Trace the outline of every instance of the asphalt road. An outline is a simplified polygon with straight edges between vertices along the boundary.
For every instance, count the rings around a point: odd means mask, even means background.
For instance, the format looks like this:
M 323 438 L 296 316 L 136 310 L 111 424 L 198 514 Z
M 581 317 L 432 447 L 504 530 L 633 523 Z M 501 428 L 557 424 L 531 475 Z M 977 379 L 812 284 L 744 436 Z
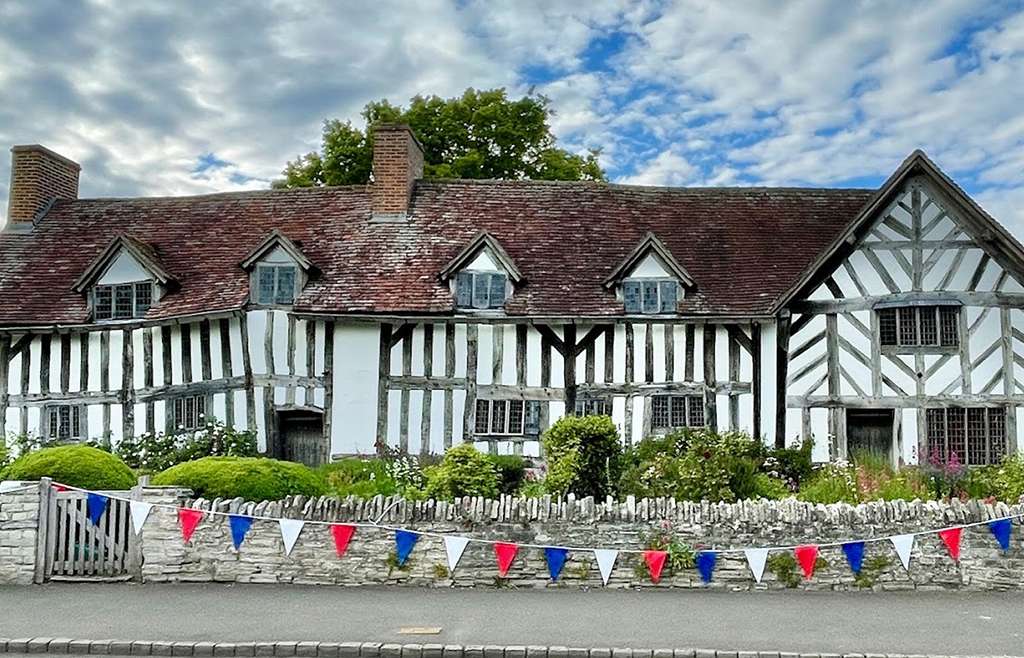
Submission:
M 642 648 L 697 648 L 815 653 L 890 653 L 964 655 L 1024 655 L 1024 594 L 925 592 L 885 593 L 660 591 L 604 590 L 515 590 L 315 587 L 255 585 L 205 585 L 52 584 L 35 587 L 0 587 L 0 636 L 179 641 L 365 641 L 419 643 L 598 646 Z M 441 628 L 438 634 L 401 634 L 407 627 Z

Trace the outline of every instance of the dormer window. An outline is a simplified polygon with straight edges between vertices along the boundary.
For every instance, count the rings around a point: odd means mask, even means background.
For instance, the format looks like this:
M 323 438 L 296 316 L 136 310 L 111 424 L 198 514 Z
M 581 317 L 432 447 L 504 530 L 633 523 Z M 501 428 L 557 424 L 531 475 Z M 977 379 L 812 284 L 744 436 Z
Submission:
M 74 290 L 86 295 L 90 305 L 93 319 L 98 322 L 118 321 L 143 318 L 165 293 L 176 288 L 176 280 L 163 268 L 157 249 L 148 244 L 126 235 L 120 235 L 113 239 L 75 283 Z
M 488 309 L 497 309 L 503 306 L 507 297 L 507 275 L 499 272 L 463 271 L 456 276 L 456 303 L 459 308 Z
M 455 307 L 462 310 L 501 310 L 514 290 L 514 286 L 523 282 L 523 277 L 513 261 L 493 236 L 485 232 L 477 235 L 447 266 L 441 273 L 441 279 L 448 282 L 451 287 Z
M 622 285 L 625 313 L 648 314 L 676 313 L 679 296 L 679 285 L 674 279 L 638 278 L 624 280 Z
M 130 283 L 107 285 L 96 285 L 93 289 L 93 299 L 94 319 L 98 321 L 140 318 L 144 316 L 152 304 L 154 284 L 151 280 Z
M 316 270 L 301 251 L 298 245 L 275 229 L 242 261 L 241 266 L 250 272 L 250 298 L 252 303 L 261 306 L 290 306 L 294 304 L 308 279 Z
M 271 305 L 275 304 L 286 305 L 292 305 L 297 294 L 296 284 L 297 280 L 297 267 L 292 264 L 279 265 L 259 264 L 256 268 L 257 287 L 256 292 L 256 303 L 263 305 Z
M 675 259 L 665 244 L 649 232 L 645 237 L 613 271 L 604 281 L 604 287 L 615 290 L 626 314 L 674 314 L 678 312 L 679 301 L 683 299 L 685 290 L 695 288 L 695 283 L 682 266 Z

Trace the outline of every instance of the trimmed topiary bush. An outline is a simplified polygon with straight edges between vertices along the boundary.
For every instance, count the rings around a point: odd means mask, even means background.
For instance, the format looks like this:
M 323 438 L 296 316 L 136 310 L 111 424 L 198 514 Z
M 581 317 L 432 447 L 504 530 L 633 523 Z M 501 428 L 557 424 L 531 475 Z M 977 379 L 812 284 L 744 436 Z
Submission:
M 56 482 L 80 488 L 95 490 L 126 490 L 134 487 L 138 480 L 132 470 L 119 458 L 107 452 L 85 445 L 67 445 L 47 448 L 21 456 L 0 473 L 0 479 L 21 480 L 37 480 L 43 477 L 50 477 Z
M 197 497 L 214 498 L 231 498 L 240 497 L 251 501 L 278 500 L 288 495 L 318 496 L 326 493 L 327 489 L 323 477 L 302 464 L 265 458 L 237 457 L 208 457 L 174 466 L 156 475 L 152 480 L 152 484 L 162 486 L 180 486 L 190 488 Z
M 618 431 L 610 416 L 567 416 L 558 420 L 544 433 L 543 442 L 548 464 L 548 474 L 545 485 L 548 491 L 557 495 L 573 493 L 580 497 L 591 496 L 602 498 L 615 492 L 621 474 L 622 450 Z
M 444 458 L 438 466 L 429 469 L 426 492 L 429 498 L 449 500 L 464 496 L 480 496 L 492 498 L 499 494 L 499 475 L 491 459 L 486 455 L 478 451 L 470 444 L 466 443 L 453 447 L 446 451 Z

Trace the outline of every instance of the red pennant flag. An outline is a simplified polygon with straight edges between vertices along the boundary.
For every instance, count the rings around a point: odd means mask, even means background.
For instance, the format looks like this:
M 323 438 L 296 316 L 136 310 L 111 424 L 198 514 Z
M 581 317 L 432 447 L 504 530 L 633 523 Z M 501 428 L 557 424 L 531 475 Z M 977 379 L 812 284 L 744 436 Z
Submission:
M 203 517 L 203 511 L 189 508 L 180 508 L 178 513 L 179 522 L 184 543 L 189 542 L 196 528 Z
M 69 490 L 63 485 L 57 484 L 53 484 L 53 489 L 57 492 L 66 492 Z
M 351 539 L 354 534 L 356 527 L 352 525 L 340 524 L 332 524 L 330 528 L 335 544 L 337 556 L 341 558 L 344 554 Z
M 518 545 L 511 543 L 498 542 L 494 544 L 494 550 L 496 554 L 498 563 L 498 571 L 499 577 L 505 577 L 518 551 Z
M 667 551 L 648 550 L 643 552 L 643 556 L 649 570 L 652 582 L 658 584 L 667 556 Z
M 938 533 L 940 537 L 946 546 L 951 557 L 955 561 L 959 561 L 960 553 L 960 547 L 962 531 L 962 527 L 957 527 L 944 530 Z
M 818 546 L 814 545 L 803 545 L 795 548 L 794 551 L 795 556 L 801 567 L 805 577 L 808 581 L 813 575 L 818 554 Z

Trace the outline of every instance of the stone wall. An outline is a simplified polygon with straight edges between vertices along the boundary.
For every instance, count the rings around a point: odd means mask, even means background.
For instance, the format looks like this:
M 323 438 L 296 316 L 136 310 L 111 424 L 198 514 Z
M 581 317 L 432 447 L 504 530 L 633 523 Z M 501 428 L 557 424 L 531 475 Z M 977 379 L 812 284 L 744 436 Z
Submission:
M 35 573 L 40 491 L 39 482 L 2 482 L 0 486 L 0 585 L 8 584 L 32 584 Z
M 1024 512 L 1023 507 L 981 503 L 881 502 L 858 505 L 815 505 L 789 500 L 729 504 L 683 503 L 665 499 L 598 503 L 591 499 L 466 499 L 452 503 L 377 498 L 367 501 L 296 497 L 277 502 L 187 501 L 194 508 L 260 516 L 343 522 L 372 522 L 424 531 L 533 544 L 637 550 L 644 547 L 644 537 L 663 524 L 671 527 L 679 540 L 696 547 L 720 549 L 787 545 L 875 538 L 975 522 Z M 142 534 L 144 581 L 206 581 L 359 585 L 380 584 L 431 586 L 599 587 L 603 584 L 591 551 L 571 550 L 560 581 L 552 586 L 541 548 L 521 548 L 506 578 L 498 579 L 492 545 L 470 543 L 453 575 L 448 572 L 443 542 L 439 537 L 421 537 L 404 569 L 394 566 L 394 533 L 386 528 L 358 528 L 345 556 L 338 560 L 327 526 L 306 525 L 290 557 L 285 555 L 277 522 L 256 520 L 239 552 L 233 550 L 227 517 L 206 516 L 188 545 L 183 544 L 174 511 L 155 508 Z M 813 580 L 802 581 L 790 551 L 773 552 L 761 586 L 754 583 L 742 553 L 720 555 L 711 589 L 777 589 L 792 586 L 808 589 L 967 589 L 971 590 L 1024 589 L 1024 543 L 1016 519 L 1010 550 L 1003 554 L 985 525 L 964 530 L 960 563 L 953 562 L 936 534 L 918 537 L 909 573 L 903 569 L 889 541 L 867 544 L 862 578 L 853 577 L 840 548 L 824 548 Z M 658 586 L 651 583 L 638 554 L 620 554 L 608 587 L 704 588 L 694 568 L 665 574 Z M 144 490 L 143 499 L 155 503 L 186 502 L 187 491 L 153 488 Z

